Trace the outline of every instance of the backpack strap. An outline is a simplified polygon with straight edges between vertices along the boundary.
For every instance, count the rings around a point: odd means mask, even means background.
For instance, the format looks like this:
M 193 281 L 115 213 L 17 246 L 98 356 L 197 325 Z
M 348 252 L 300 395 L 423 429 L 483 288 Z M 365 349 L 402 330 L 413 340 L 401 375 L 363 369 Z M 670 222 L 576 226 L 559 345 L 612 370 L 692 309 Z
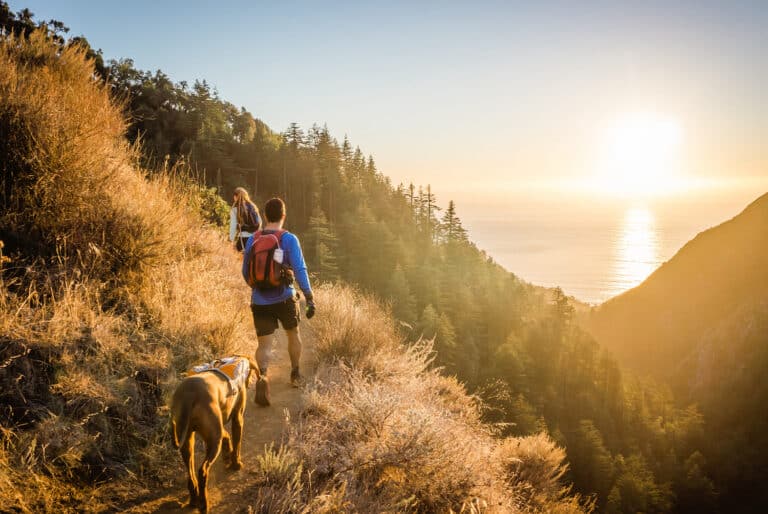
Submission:
M 246 204 L 246 209 L 249 220 L 249 224 L 251 224 L 257 227 L 259 225 L 258 221 L 258 217 L 255 206 L 250 203 Z
M 270 230 L 267 232 L 270 234 L 274 234 L 277 238 L 279 247 L 281 247 L 281 242 L 283 235 L 290 231 L 283 229 L 279 229 L 281 230 L 274 230 L 276 231 Z M 266 230 L 260 230 L 254 234 L 255 237 L 264 233 L 268 231 Z
M 288 232 L 287 230 L 283 229 L 282 229 L 275 232 L 276 236 L 277 236 L 278 242 L 279 247 L 282 248 L 282 238 L 284 234 Z

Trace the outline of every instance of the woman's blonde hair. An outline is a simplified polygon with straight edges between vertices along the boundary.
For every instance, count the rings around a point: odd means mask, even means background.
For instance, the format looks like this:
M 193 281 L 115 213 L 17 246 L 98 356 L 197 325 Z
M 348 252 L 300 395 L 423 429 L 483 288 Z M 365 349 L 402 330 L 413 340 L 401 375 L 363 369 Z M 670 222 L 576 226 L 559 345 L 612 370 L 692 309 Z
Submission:
M 259 218 L 261 217 L 259 209 L 251 199 L 246 189 L 242 187 L 237 187 L 234 191 L 234 198 L 233 205 L 237 210 L 237 221 L 239 225 L 247 224 L 247 204 L 250 204 L 254 209 Z
M 252 203 L 253 203 L 251 200 L 249 195 L 246 189 L 242 187 L 237 187 L 234 191 L 234 195 L 236 198 L 234 203 L 238 203 L 236 202 L 241 199 L 247 202 Z

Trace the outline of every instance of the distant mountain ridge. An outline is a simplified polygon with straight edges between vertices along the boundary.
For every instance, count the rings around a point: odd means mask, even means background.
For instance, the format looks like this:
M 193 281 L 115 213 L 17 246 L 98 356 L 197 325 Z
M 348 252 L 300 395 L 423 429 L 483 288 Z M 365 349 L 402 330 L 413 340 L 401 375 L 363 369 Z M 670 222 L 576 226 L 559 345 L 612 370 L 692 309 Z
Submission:
M 762 304 L 768 299 L 768 194 L 764 194 L 732 219 L 702 232 L 689 242 L 671 259 L 660 267 L 640 285 L 608 301 L 596 308 L 586 323 L 589 330 L 601 344 L 613 352 L 624 365 L 637 371 L 668 379 L 681 376 L 681 366 L 691 366 L 703 344 L 710 341 L 720 325 L 729 322 L 737 313 Z

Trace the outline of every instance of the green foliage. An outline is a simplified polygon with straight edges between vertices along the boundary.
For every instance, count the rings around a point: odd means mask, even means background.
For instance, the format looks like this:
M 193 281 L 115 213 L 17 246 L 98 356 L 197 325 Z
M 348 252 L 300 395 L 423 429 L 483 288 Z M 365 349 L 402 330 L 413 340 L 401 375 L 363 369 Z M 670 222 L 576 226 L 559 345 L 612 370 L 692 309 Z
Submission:
M 591 490 L 597 493 L 599 497 L 607 497 L 613 481 L 614 469 L 611 455 L 605 446 L 602 435 L 591 420 L 582 420 L 579 424 L 579 429 L 569 436 L 567 446 L 569 455 L 569 459 L 573 466 L 574 483 L 580 490 Z
M 703 455 L 699 451 L 695 451 L 685 462 L 684 467 L 684 477 L 681 478 L 681 484 L 676 490 L 678 499 L 677 504 L 680 512 L 711 512 L 716 509 L 717 501 L 717 496 L 714 484 L 706 475 L 706 461 Z
M 200 214 L 203 219 L 217 226 L 223 227 L 228 225 L 229 219 L 229 206 L 218 193 L 216 189 L 203 186 L 199 187 L 200 207 Z
M 303 238 L 304 254 L 310 270 L 322 281 L 336 281 L 339 277 L 339 273 L 337 261 L 335 254 L 339 243 L 338 239 L 331 228 L 324 213 L 317 206 L 308 222 L 308 226 Z
M 671 511 L 673 503 L 673 496 L 670 489 L 669 484 L 657 484 L 652 473 L 641 456 L 634 455 L 626 459 L 617 459 L 618 476 L 615 487 L 617 493 L 609 495 L 612 510 L 618 508 L 618 512 L 629 512 L 662 513 Z

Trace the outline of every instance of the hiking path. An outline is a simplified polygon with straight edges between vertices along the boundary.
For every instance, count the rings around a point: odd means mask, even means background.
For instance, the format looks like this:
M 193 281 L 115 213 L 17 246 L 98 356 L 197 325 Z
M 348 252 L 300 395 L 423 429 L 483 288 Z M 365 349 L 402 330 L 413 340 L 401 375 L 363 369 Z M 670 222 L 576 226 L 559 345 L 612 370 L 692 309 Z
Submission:
M 249 386 L 248 403 L 245 411 L 241 453 L 243 468 L 237 472 L 226 469 L 221 454 L 214 464 L 208 487 L 210 512 L 229 513 L 247 512 L 248 498 L 255 493 L 257 478 L 254 468 L 255 459 L 264 453 L 266 447 L 273 444 L 278 448 L 288 423 L 297 418 L 301 407 L 301 389 L 292 387 L 290 383 L 290 361 L 288 356 L 286 335 L 280 329 L 269 371 L 271 395 L 271 407 L 260 407 L 254 403 L 254 385 Z M 180 457 L 167 465 L 178 467 L 178 474 L 171 488 L 148 494 L 133 505 L 122 511 L 136 514 L 164 514 L 197 512 L 192 509 L 182 509 L 181 505 L 188 500 L 185 471 Z M 300 366 L 305 377 L 311 375 L 314 364 L 312 353 L 311 334 L 305 322 L 302 322 L 301 329 L 303 348 Z M 205 452 L 200 438 L 196 437 L 196 463 L 198 467 Z M 254 348 L 248 354 L 254 355 Z

